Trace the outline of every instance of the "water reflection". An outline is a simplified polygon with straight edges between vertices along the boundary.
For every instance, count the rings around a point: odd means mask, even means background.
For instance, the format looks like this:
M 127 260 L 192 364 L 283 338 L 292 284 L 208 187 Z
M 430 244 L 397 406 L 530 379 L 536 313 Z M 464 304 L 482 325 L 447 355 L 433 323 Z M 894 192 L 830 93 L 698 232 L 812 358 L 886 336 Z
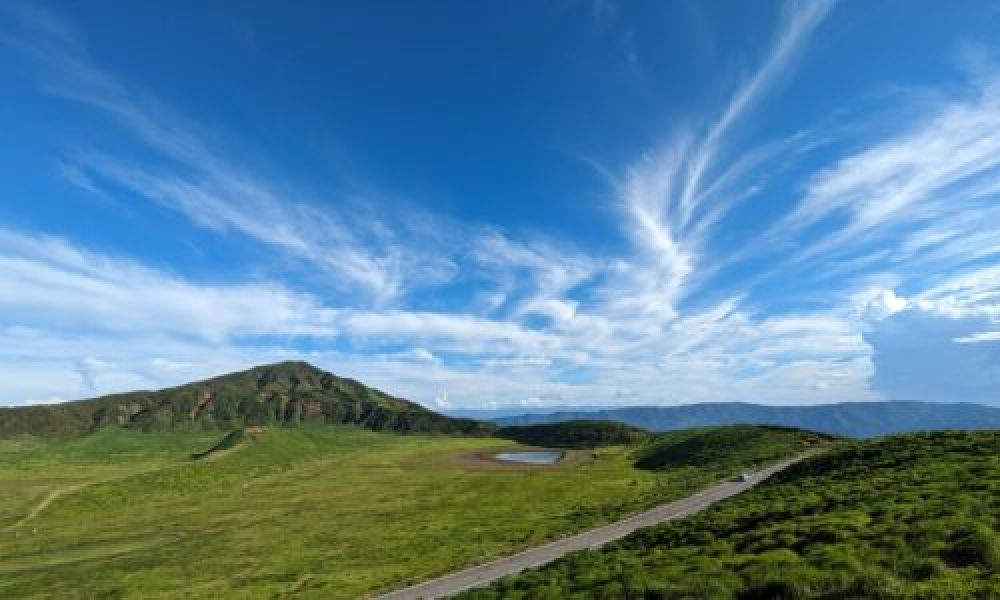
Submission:
M 564 453 L 561 451 L 517 451 L 515 452 L 502 452 L 495 455 L 496 459 L 501 461 L 540 465 L 551 465 L 556 463 L 562 458 Z

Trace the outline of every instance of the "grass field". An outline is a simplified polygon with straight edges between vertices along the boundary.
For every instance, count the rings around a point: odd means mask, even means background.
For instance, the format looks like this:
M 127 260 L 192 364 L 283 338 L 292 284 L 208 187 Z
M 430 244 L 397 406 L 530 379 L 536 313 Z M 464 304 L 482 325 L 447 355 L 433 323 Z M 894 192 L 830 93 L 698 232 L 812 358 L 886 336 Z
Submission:
M 1000 598 L 1000 432 L 940 432 L 899 436 L 851 444 L 797 464 L 762 485 L 690 519 L 646 529 L 598 551 L 578 552 L 544 567 L 459 596 L 468 600 L 665 599 L 824 599 L 943 600 Z
M 730 473 L 733 464 L 647 471 L 634 468 L 631 450 L 623 447 L 571 451 L 568 459 L 556 467 L 504 467 L 476 457 L 494 448 L 518 446 L 498 439 L 409 436 L 375 433 L 347 426 L 288 429 L 268 428 L 255 439 L 199 461 L 189 457 L 217 443 L 220 433 L 138 433 L 116 429 L 69 441 L 0 440 L 0 597 L 279 597 L 353 598 L 419 579 L 607 521 L 690 492 Z

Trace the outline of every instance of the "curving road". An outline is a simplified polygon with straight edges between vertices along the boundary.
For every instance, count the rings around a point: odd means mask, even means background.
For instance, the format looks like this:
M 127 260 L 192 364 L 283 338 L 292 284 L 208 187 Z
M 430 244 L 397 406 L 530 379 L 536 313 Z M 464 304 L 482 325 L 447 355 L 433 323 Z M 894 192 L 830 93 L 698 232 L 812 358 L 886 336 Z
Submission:
M 469 589 L 483 586 L 509 575 L 518 573 L 525 569 L 542 566 L 574 551 L 597 547 L 626 536 L 637 530 L 664 522 L 685 517 L 705 509 L 720 501 L 745 491 L 802 458 L 798 457 L 771 466 L 751 474 L 746 481 L 728 481 L 714 486 L 682 499 L 668 503 L 610 524 L 567 537 L 512 555 L 379 596 L 374 600 L 428 600 L 450 596 Z

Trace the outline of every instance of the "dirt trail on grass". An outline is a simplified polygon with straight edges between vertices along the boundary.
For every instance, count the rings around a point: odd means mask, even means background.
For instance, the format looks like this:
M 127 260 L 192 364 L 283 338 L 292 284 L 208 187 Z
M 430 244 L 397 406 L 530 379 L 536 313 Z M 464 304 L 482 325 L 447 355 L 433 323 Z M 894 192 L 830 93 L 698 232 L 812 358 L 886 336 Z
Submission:
M 13 531 L 22 527 L 36 517 L 57 499 L 62 496 L 90 486 L 129 478 L 134 476 L 146 474 L 178 467 L 184 463 L 171 463 L 145 470 L 141 470 L 115 476 L 85 481 L 62 488 L 51 491 L 23 517 L 10 525 L 0 528 L 0 532 Z M 233 447 L 211 452 L 201 459 L 192 459 L 202 462 L 215 461 L 243 448 L 245 444 L 241 443 Z
M 613 523 L 558 540 L 512 555 L 379 596 L 374 600 L 428 600 L 450 596 L 471 589 L 483 586 L 507 576 L 516 574 L 526 569 L 545 565 L 571 552 L 598 547 L 631 534 L 637 530 L 664 522 L 685 517 L 705 509 L 720 501 L 745 491 L 758 484 L 777 472 L 805 457 L 792 458 L 751 474 L 745 481 L 729 481 L 721 483 L 679 500 L 668 503 Z
M 24 526 L 27 523 L 33 519 L 50 505 L 55 500 L 65 494 L 70 493 L 88 486 L 107 481 L 109 479 L 100 480 L 86 481 L 51 491 L 22 518 L 10 525 L 4 527 L 1 531 L 12 531 Z

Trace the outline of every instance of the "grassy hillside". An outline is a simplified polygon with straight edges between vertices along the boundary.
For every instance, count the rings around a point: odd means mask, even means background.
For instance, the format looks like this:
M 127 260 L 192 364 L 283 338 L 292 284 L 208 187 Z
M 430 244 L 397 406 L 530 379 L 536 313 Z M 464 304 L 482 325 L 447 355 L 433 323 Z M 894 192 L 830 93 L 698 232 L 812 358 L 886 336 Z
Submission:
M 448 418 L 409 401 L 391 396 L 350 379 L 341 378 L 301 362 L 287 362 L 257 367 L 246 371 L 155 392 L 141 391 L 55 405 L 0 408 L 0 438 L 27 434 L 39 436 L 68 436 L 85 434 L 110 425 L 145 431 L 188 430 L 230 430 L 249 425 L 353 424 L 378 431 L 489 435 L 496 426 L 469 420 Z
M 490 438 L 396 435 L 367 431 L 353 426 L 249 427 L 237 440 L 217 432 L 178 431 L 145 433 L 115 426 L 84 437 L 45 440 L 21 437 L 0 442 L 0 598 L 140 597 L 233 598 L 261 597 L 356 598 L 375 591 L 421 579 L 615 519 L 692 492 L 717 480 L 724 470 L 710 460 L 699 467 L 636 470 L 630 448 L 615 446 L 583 451 L 568 450 L 567 459 L 554 467 L 526 467 L 498 464 L 487 459 L 493 451 L 523 447 L 512 442 Z M 190 457 L 213 448 L 217 450 L 198 460 Z
M 566 422 L 540 425 L 503 427 L 496 432 L 497 437 L 512 440 L 531 445 L 564 448 L 588 448 L 612 445 L 628 445 L 647 441 L 652 435 L 648 432 L 641 429 L 610 421 L 570 421 Z
M 469 599 L 626 598 L 902 598 L 913 599 L 999 598 L 1000 590 L 1000 432 L 911 434 L 851 445 L 802 462 L 767 483 L 702 514 L 683 521 L 645 530 L 605 549 L 574 554 L 550 566 L 462 596 Z
M 775 461 L 787 456 L 800 453 L 808 449 L 833 443 L 836 437 L 797 429 L 770 426 L 735 425 L 729 426 L 694 429 L 659 434 L 649 443 L 641 447 L 635 454 L 637 467 L 647 469 L 694 467 L 707 464 L 733 468 L 757 465 Z

